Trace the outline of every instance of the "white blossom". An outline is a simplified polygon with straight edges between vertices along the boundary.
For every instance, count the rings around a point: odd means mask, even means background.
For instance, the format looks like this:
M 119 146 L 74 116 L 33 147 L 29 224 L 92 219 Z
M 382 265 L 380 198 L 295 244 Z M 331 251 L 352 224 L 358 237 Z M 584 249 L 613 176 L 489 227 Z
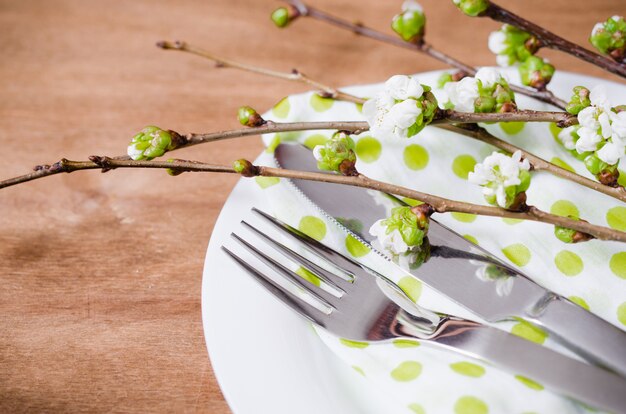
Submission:
M 496 84 L 504 81 L 504 79 L 497 69 L 485 67 L 478 70 L 475 77 L 466 77 L 457 82 L 449 82 L 444 85 L 444 90 L 451 103 L 454 105 L 454 110 L 462 112 L 475 112 L 475 101 L 479 97 L 478 80 L 481 81 L 483 88 L 491 88 Z
M 493 68 L 487 67 L 483 67 L 478 70 L 475 76 L 476 79 L 480 80 L 483 86 L 488 88 L 495 85 L 496 83 L 500 83 L 503 79 L 503 78 L 499 71 Z
M 317 161 L 321 161 L 323 158 L 321 151 L 324 147 L 324 145 L 316 145 L 313 150 L 313 155 L 314 157 Z
M 521 183 L 519 175 L 521 170 L 529 171 L 530 165 L 527 159 L 521 160 L 521 151 L 517 150 L 511 157 L 498 152 L 494 152 L 481 163 L 476 164 L 474 171 L 469 173 L 468 180 L 473 183 L 479 185 L 484 186 L 483 193 L 486 196 L 496 196 L 497 204 L 503 208 L 507 208 L 506 191 L 506 187 L 518 185 Z
M 385 82 L 385 90 L 394 100 L 405 100 L 411 98 L 418 98 L 422 96 L 424 92 L 424 90 L 420 83 L 413 77 L 402 75 L 394 75 Z
M 493 32 L 489 35 L 488 42 L 488 47 L 494 54 L 498 55 L 505 51 L 509 47 L 506 41 L 506 34 L 499 30 Z
M 393 256 L 404 254 L 409 250 L 409 246 L 404 241 L 400 232 L 396 229 L 387 234 L 387 226 L 383 224 L 383 220 L 379 220 L 373 224 L 369 230 L 369 233 L 376 238 L 381 248 L 385 251 L 389 252 Z
M 590 94 L 590 98 L 591 106 L 584 109 L 577 116 L 580 127 L 578 131 L 580 138 L 576 143 L 575 148 L 580 153 L 588 151 L 596 151 L 598 158 L 610 165 L 615 165 L 624 154 L 626 137 L 626 114 L 613 112 L 604 88 L 602 86 L 593 88 Z
M 573 133 L 577 132 L 578 128 L 577 126 L 571 126 L 566 128 L 559 132 L 558 138 L 565 148 L 569 150 L 574 150 L 576 147 L 576 143 L 574 139 Z
M 475 100 L 479 97 L 477 80 L 472 77 L 466 77 L 457 82 L 449 82 L 444 85 L 444 89 L 454 107 L 455 110 L 462 112 L 474 112 L 475 108 L 474 106 Z
M 401 75 L 397 75 L 391 77 L 385 84 L 384 89 L 371 99 L 365 102 L 363 106 L 363 113 L 370 126 L 371 133 L 377 136 L 384 137 L 388 137 L 407 138 L 409 129 L 415 124 L 422 113 L 422 110 L 417 101 L 424 93 L 424 89 L 417 79 L 409 76 Z

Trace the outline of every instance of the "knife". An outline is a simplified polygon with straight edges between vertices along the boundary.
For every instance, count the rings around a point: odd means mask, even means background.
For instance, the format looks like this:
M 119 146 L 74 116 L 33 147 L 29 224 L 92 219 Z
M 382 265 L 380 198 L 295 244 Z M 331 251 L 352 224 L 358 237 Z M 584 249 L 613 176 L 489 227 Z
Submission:
M 581 307 L 535 283 L 525 275 L 502 262 L 488 252 L 431 218 L 428 236 L 431 247 L 431 255 L 428 261 L 409 272 L 415 277 L 488 322 L 522 319 L 541 327 L 550 333 L 551 337 L 589 362 L 626 377 L 626 333 Z M 376 221 L 387 216 L 388 210 L 383 203 L 377 203 L 374 197 L 390 198 L 387 194 L 350 186 L 293 179 L 291 183 L 325 215 L 334 220 L 340 228 L 389 260 L 388 256 L 369 245 L 373 238 L 367 231 Z M 275 158 L 279 167 L 304 171 L 318 171 L 312 152 L 302 145 L 282 144 L 275 149 Z M 507 277 L 507 289 L 498 288 L 498 282 L 476 277 L 478 271 L 487 264 L 496 267 Z M 358 223 L 358 225 L 346 227 L 345 223 Z

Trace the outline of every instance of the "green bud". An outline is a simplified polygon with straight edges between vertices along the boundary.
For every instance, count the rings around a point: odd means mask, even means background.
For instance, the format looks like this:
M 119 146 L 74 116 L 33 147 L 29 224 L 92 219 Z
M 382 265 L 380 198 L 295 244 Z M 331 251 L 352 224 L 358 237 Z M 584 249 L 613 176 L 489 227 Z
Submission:
M 587 107 L 591 105 L 590 97 L 590 90 L 582 86 L 577 86 L 573 88 L 573 94 L 571 98 L 566 107 L 566 111 L 571 114 L 576 115 L 581 111 Z
M 475 17 L 483 13 L 490 5 L 490 0 L 453 0 L 454 4 L 464 13 L 469 16 Z
M 128 155 L 134 160 L 150 160 L 157 157 L 162 156 L 165 152 L 173 150 L 177 146 L 180 136 L 173 131 L 166 131 L 154 126 L 148 126 L 133 137 L 127 149 Z
M 622 16 L 613 16 L 605 22 L 596 24 L 590 36 L 589 40 L 594 47 L 602 53 L 610 55 L 615 60 L 618 62 L 623 62 L 626 57 L 626 22 Z
M 411 8 L 393 17 L 391 27 L 404 41 L 415 43 L 420 41 L 422 39 L 424 32 L 426 20 L 424 13 L 420 10 L 415 8 Z
M 353 175 L 349 173 L 356 171 L 354 168 L 356 162 L 355 143 L 349 135 L 343 132 L 339 131 L 332 136 L 330 140 L 321 145 L 318 145 L 314 148 L 313 153 L 317 161 L 317 165 L 320 170 L 339 172 L 345 175 Z
M 596 156 L 594 152 L 592 154 L 588 156 L 584 159 L 584 163 L 589 172 L 596 176 L 611 166 L 606 163 Z
M 550 64 L 542 58 L 535 56 L 529 56 L 523 63 L 519 65 L 518 70 L 520 74 L 522 83 L 527 86 L 530 86 L 537 89 L 544 89 L 546 85 L 550 82 L 555 71 L 554 66 Z
M 387 227 L 386 233 L 388 234 L 397 229 L 401 235 L 403 240 L 409 247 L 420 246 L 423 242 L 429 227 L 429 220 L 427 216 L 422 215 L 420 220 L 418 220 L 418 216 L 408 206 L 394 207 L 391 212 L 391 216 L 384 220 L 383 220 L 381 224 Z
M 265 124 L 266 121 L 258 114 L 256 110 L 248 106 L 243 106 L 238 109 L 238 120 L 242 125 L 252 127 L 256 127 Z
M 453 78 L 451 73 L 447 72 L 443 72 L 438 79 L 437 84 L 438 88 L 441 89 L 445 86 L 444 85 L 450 82 L 453 82 Z
M 498 82 L 487 87 L 479 80 L 477 80 L 478 92 L 479 96 L 474 103 L 474 111 L 480 113 L 503 112 L 509 112 L 516 109 L 515 96 L 508 83 L 503 77 Z
M 291 5 L 287 5 L 289 6 L 281 7 L 273 11 L 271 15 L 271 19 L 277 27 L 282 28 L 287 27 L 291 22 L 297 18 L 300 14 L 296 8 Z
M 253 177 L 258 175 L 258 171 L 257 167 L 253 165 L 250 161 L 243 159 L 238 159 L 233 164 L 233 168 L 235 172 L 240 174 L 245 177 Z
M 574 243 L 574 237 L 577 232 L 577 231 L 569 228 L 563 227 L 557 225 L 554 229 L 554 233 L 556 237 L 556 238 L 565 243 Z
M 490 96 L 479 96 L 475 101 L 474 106 L 475 112 L 480 113 L 488 113 L 493 112 L 496 106 L 496 99 Z

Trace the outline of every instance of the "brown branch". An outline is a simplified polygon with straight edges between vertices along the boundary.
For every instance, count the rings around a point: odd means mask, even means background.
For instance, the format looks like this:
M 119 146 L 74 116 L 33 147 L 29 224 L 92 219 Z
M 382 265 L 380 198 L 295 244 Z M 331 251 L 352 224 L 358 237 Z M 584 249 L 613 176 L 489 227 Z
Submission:
M 459 112 L 451 110 L 440 110 L 437 115 L 434 123 L 466 123 L 489 122 L 551 122 L 555 123 L 562 128 L 569 126 L 578 124 L 577 117 L 566 112 L 553 112 L 525 110 L 501 113 L 477 113 Z
M 476 75 L 477 69 L 462 62 L 436 49 L 431 45 L 425 42 L 413 43 L 407 42 L 397 37 L 383 33 L 359 23 L 353 23 L 322 11 L 306 4 L 299 0 L 289 0 L 288 2 L 296 8 L 301 16 L 310 17 L 352 32 L 356 34 L 399 47 L 421 53 L 425 54 L 439 61 L 466 73 L 472 76 Z M 565 110 L 566 102 L 558 98 L 551 92 L 547 90 L 536 90 L 515 85 L 510 85 L 511 89 L 516 92 L 555 106 Z
M 292 72 L 281 72 L 242 63 L 220 57 L 209 52 L 180 41 L 171 42 L 167 41 L 159 41 L 156 45 L 161 48 L 167 50 L 175 50 L 190 53 L 214 61 L 218 67 L 223 67 L 234 68 L 250 72 L 287 80 L 300 82 L 312 86 L 319 91 L 319 95 L 323 97 L 343 100 L 358 103 L 362 103 L 362 99 L 311 79 L 297 69 L 293 69 Z
M 250 165 L 243 174 L 247 176 L 257 176 L 276 177 L 342 184 L 371 189 L 421 201 L 432 206 L 436 212 L 441 213 L 458 212 L 488 216 L 536 221 L 569 228 L 588 234 L 598 239 L 626 242 L 626 232 L 619 231 L 596 225 L 587 222 L 554 215 L 540 210 L 532 206 L 523 212 L 515 212 L 496 207 L 473 204 L 449 199 L 375 180 L 362 175 L 350 176 L 344 176 L 336 174 L 290 170 L 261 166 Z M 170 169 L 179 172 L 203 172 L 236 173 L 233 167 L 183 160 L 161 161 L 141 161 L 127 160 L 102 156 L 91 156 L 89 161 L 74 161 L 63 159 L 47 168 L 43 168 L 30 174 L 12 180 L 24 182 L 54 174 L 67 173 L 82 170 L 100 169 L 104 172 L 120 168 Z
M 588 62 L 607 71 L 622 77 L 626 79 L 626 65 L 617 62 L 609 58 L 596 53 L 584 48 L 549 31 L 540 26 L 529 21 L 520 16 L 513 13 L 492 2 L 487 9 L 481 16 L 488 17 L 494 20 L 514 26 L 536 37 L 539 42 L 539 46 L 561 51 Z

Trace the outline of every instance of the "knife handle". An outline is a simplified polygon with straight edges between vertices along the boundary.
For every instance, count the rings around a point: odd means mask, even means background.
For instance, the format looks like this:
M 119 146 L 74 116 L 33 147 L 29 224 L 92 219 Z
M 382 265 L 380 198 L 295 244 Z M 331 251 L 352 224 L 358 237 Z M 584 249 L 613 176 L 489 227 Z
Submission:
M 524 318 L 544 328 L 553 335 L 555 340 L 563 343 L 582 357 L 592 363 L 613 371 L 626 379 L 626 333 L 613 325 L 570 301 L 553 295 L 546 303 L 534 312 L 531 312 Z

